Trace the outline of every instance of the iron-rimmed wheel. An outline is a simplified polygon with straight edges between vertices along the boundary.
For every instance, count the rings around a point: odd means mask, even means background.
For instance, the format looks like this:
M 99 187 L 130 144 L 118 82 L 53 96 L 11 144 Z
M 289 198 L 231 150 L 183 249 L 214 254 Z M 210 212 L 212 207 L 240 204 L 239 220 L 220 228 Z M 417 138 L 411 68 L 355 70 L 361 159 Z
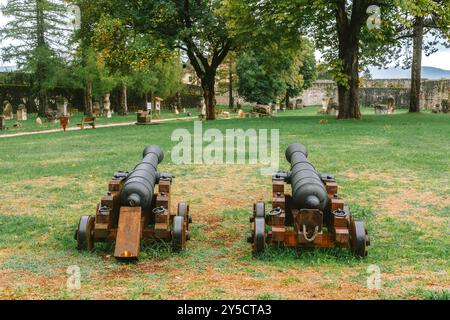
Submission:
M 188 204 L 184 202 L 180 202 L 178 205 L 178 211 L 177 215 L 182 217 L 185 219 L 186 225 L 186 230 L 189 230 L 189 225 L 192 221 L 192 220 L 189 214 L 189 206 Z
M 367 231 L 363 221 L 354 220 L 351 224 L 351 250 L 354 255 L 360 257 L 366 257 L 368 254 L 368 242 Z
M 261 202 L 256 203 L 256 210 L 255 217 L 264 218 L 265 218 L 265 203 L 261 201 Z
M 184 217 L 182 216 L 176 216 L 173 221 L 172 232 L 172 248 L 174 252 L 179 252 L 184 249 L 184 244 L 186 240 L 186 230 L 184 226 Z
M 264 251 L 266 242 L 266 225 L 265 218 L 261 217 L 256 217 L 254 223 L 254 236 L 253 249 L 254 253 L 260 253 Z
M 178 216 L 180 216 L 184 217 L 188 215 L 188 205 L 184 202 L 180 202 L 178 205 Z
M 87 249 L 88 250 L 92 250 L 94 245 L 94 237 L 93 235 L 95 223 L 95 218 L 92 216 L 83 216 L 80 220 L 76 234 L 77 246 L 78 249 L 81 250 Z

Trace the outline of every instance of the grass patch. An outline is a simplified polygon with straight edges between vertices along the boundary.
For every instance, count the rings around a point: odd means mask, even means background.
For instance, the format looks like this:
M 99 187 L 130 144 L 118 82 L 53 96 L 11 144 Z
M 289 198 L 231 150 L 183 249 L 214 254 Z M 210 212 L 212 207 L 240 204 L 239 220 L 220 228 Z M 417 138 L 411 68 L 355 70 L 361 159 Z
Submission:
M 177 143 L 171 141 L 172 131 L 182 127 L 193 133 L 193 122 L 167 123 L 156 126 L 131 126 L 17 137 L 0 141 L 0 298 L 91 299 L 293 299 L 316 298 L 356 299 L 375 298 L 398 299 L 448 299 L 449 282 L 448 278 L 450 241 L 448 237 L 449 187 L 449 116 L 428 114 L 412 115 L 402 113 L 392 116 L 373 116 L 373 110 L 363 109 L 364 119 L 360 121 L 336 121 L 333 117 L 317 115 L 318 106 L 303 110 L 281 112 L 272 119 L 234 119 L 203 123 L 204 130 L 216 128 L 223 132 L 228 129 L 278 129 L 280 133 L 280 162 L 282 171 L 290 169 L 284 158 L 284 150 L 290 143 L 303 142 L 310 151 L 310 159 L 319 171 L 334 173 L 340 185 L 340 194 L 349 205 L 354 216 L 365 221 L 372 240 L 368 259 L 356 259 L 345 250 L 322 250 L 302 251 L 273 247 L 255 258 L 251 253 L 251 247 L 245 241 L 253 202 L 262 199 L 269 202 L 271 198 L 270 178 L 259 175 L 261 166 L 179 166 L 172 164 L 169 151 Z M 94 252 L 77 252 L 72 236 L 81 215 L 93 214 L 113 172 L 132 169 L 140 159 L 143 148 L 149 144 L 159 144 L 166 152 L 166 159 L 159 169 L 175 174 L 173 197 L 189 201 L 194 222 L 187 252 L 180 255 L 172 254 L 167 243 L 155 243 L 143 246 L 140 261 L 130 265 L 118 263 L 111 257 L 113 246 L 109 244 L 97 244 Z M 81 268 L 83 289 L 79 292 L 68 292 L 65 287 L 68 266 L 76 265 Z M 379 266 L 382 272 L 383 287 L 380 293 L 366 289 L 367 267 L 373 264 Z M 134 121 L 135 115 L 131 116 L 113 121 Z M 34 130 L 31 125 L 22 130 Z

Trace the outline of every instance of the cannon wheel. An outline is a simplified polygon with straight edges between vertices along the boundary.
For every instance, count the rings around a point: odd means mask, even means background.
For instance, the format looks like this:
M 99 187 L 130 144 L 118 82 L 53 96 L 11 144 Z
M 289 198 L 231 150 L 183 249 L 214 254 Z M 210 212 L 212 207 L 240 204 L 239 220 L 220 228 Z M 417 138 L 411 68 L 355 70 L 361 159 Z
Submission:
M 172 248 L 174 252 L 179 252 L 184 249 L 183 243 L 184 244 L 186 240 L 186 230 L 184 226 L 184 217 L 182 216 L 176 216 L 173 221 L 172 232 Z
M 266 226 L 265 219 L 265 203 L 261 201 L 256 203 L 255 210 L 254 227 L 253 234 L 254 232 L 253 247 L 253 252 L 257 254 L 263 252 L 265 248 L 265 240 L 266 236 L 265 231 Z
M 254 227 L 254 238 L 253 249 L 254 253 L 259 253 L 263 252 L 265 248 L 266 232 L 265 228 L 266 228 L 265 218 L 261 217 L 257 217 L 255 218 Z
M 257 203 L 256 204 L 256 213 L 255 217 L 265 218 L 265 203 L 261 201 Z
M 189 230 L 189 225 L 191 222 L 191 218 L 189 215 L 189 206 L 184 202 L 180 202 L 178 205 L 178 216 L 180 216 L 184 218 L 186 223 L 186 230 Z
M 93 232 L 94 230 L 95 220 L 93 216 L 83 216 L 80 220 L 76 234 L 77 246 L 78 249 L 81 250 L 87 249 L 88 250 L 92 250 L 94 245 Z
M 367 249 L 368 245 L 367 231 L 363 221 L 354 220 L 351 224 L 351 250 L 354 255 L 360 257 L 365 257 L 369 254 Z

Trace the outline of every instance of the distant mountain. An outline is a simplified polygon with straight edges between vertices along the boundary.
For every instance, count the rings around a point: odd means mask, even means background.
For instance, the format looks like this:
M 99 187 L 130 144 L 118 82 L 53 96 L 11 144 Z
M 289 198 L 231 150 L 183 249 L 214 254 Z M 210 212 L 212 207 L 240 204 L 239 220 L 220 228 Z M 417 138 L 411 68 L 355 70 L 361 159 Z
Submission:
M 384 69 L 380 69 L 376 68 L 369 68 L 371 74 L 373 79 L 411 79 L 411 69 L 393 68 Z M 422 67 L 422 79 L 437 80 L 444 78 L 450 79 L 450 70 L 446 70 L 438 68 L 430 67 Z

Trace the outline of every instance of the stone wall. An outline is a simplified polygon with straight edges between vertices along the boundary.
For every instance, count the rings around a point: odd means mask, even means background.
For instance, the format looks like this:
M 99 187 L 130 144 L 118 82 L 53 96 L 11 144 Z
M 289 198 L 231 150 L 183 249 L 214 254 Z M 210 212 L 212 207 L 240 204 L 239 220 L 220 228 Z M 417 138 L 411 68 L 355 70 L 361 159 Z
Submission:
M 410 92 L 411 80 L 405 79 L 390 79 L 388 80 L 364 80 L 360 93 L 360 99 L 361 105 L 367 106 L 371 106 L 375 104 L 387 104 L 387 99 L 391 96 L 395 98 L 397 108 L 405 108 L 409 107 L 410 99 Z M 423 80 L 422 85 L 421 101 L 422 103 L 421 108 L 426 109 L 432 109 L 436 104 L 440 104 L 443 99 L 449 99 L 450 89 L 450 80 Z M 321 105 L 324 98 L 328 97 L 338 101 L 338 97 L 337 86 L 335 82 L 330 80 L 318 80 L 312 87 L 307 90 L 300 96 L 292 99 L 293 102 L 298 99 L 302 99 L 305 106 Z M 228 92 L 222 92 L 217 94 L 217 104 L 228 105 Z M 242 104 L 248 104 L 237 96 L 237 92 L 235 92 L 235 99 Z
M 334 99 L 334 101 L 338 101 L 338 97 L 337 86 L 335 82 L 330 80 L 318 80 L 312 87 L 307 90 L 299 97 L 292 100 L 301 99 L 306 106 L 315 105 L 322 105 L 322 100 L 326 97 Z
M 391 96 L 395 99 L 397 107 L 408 107 L 410 102 L 410 89 L 411 81 L 407 79 L 400 79 L 398 80 L 368 80 L 364 81 L 363 86 L 360 90 L 360 101 L 362 105 L 369 106 L 379 103 L 386 104 L 387 99 Z M 450 80 L 424 80 L 422 83 L 421 99 L 422 103 L 421 107 L 425 109 L 431 109 L 437 104 L 441 103 L 442 99 L 449 99 L 450 91 Z M 303 99 L 305 105 L 321 105 L 323 98 L 327 97 L 334 98 L 337 102 L 337 86 L 333 81 L 323 80 L 318 80 L 313 87 L 307 90 L 298 98 Z

